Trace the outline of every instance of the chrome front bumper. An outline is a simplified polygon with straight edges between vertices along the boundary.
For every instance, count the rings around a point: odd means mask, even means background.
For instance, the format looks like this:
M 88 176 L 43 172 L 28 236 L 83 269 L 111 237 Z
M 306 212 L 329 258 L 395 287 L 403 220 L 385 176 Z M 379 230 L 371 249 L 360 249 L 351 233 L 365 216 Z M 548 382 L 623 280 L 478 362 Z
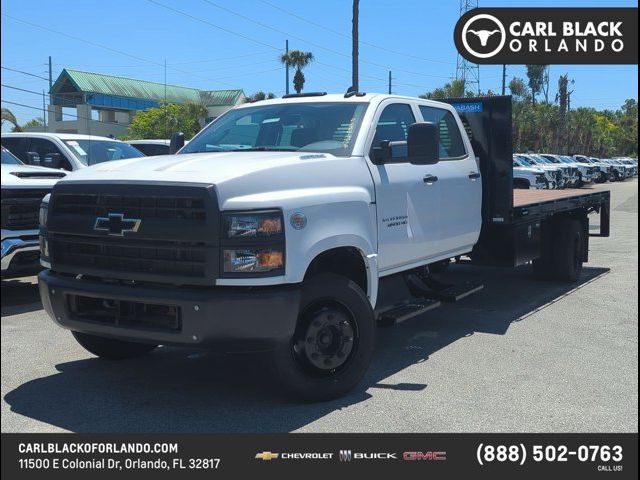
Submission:
M 38 261 L 18 264 L 14 261 L 16 257 L 24 253 L 38 251 L 39 245 L 38 231 L 34 230 L 16 231 L 2 230 L 1 251 L 1 267 L 2 275 L 10 274 L 15 270 L 16 272 L 33 273 L 37 272 L 40 266 Z

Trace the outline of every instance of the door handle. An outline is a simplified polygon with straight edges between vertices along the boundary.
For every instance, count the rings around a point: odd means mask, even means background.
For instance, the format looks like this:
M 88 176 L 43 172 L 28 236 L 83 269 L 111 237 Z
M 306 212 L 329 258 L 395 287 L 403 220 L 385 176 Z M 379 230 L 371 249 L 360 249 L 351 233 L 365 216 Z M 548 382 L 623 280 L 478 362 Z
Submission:
M 431 184 L 436 182 L 438 181 L 438 177 L 433 175 L 428 174 L 423 177 L 423 182 L 427 184 Z
M 481 174 L 477 172 L 470 172 L 468 176 L 468 178 L 475 181 L 475 180 L 480 178 L 481 176 Z

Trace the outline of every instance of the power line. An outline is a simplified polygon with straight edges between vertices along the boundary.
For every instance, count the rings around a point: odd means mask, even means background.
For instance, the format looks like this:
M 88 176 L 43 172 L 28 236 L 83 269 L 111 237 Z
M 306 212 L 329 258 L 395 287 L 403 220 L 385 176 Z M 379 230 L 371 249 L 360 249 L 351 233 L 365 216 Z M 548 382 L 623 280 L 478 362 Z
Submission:
M 155 65 L 164 68 L 164 63 L 148 59 L 112 48 L 101 44 L 60 32 L 44 26 L 20 19 L 4 13 L 1 15 L 18 22 L 59 35 L 103 49 L 141 61 Z M 195 76 L 202 79 L 210 81 L 216 81 L 199 75 L 193 72 L 190 72 L 173 67 L 166 67 L 174 71 Z M 230 84 L 225 84 L 228 86 L 233 86 Z M 234 89 L 237 86 L 233 85 Z M 224 82 L 219 82 L 224 84 Z
M 2 69 L 14 72 L 19 73 L 33 77 L 44 80 L 48 81 L 48 78 L 34 74 L 21 70 L 10 68 L 9 67 L 1 66 Z
M 345 38 L 350 39 L 349 35 L 313 21 L 285 9 L 265 0 L 261 0 L 261 2 L 292 17 L 296 18 L 300 20 Z M 448 65 L 453 65 L 453 63 L 441 60 L 431 59 L 426 58 L 394 50 L 368 42 L 360 40 L 361 44 L 390 53 L 428 62 L 445 64 Z

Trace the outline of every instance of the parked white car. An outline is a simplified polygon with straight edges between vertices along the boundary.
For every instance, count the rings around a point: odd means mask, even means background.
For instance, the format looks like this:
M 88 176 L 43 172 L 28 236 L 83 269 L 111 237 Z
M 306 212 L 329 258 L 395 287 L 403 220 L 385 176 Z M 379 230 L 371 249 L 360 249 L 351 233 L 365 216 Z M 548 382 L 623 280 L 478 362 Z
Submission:
M 529 165 L 523 165 L 514 154 L 513 165 L 513 187 L 519 189 L 527 189 L 531 188 L 538 189 L 544 189 L 555 188 L 555 180 L 549 180 L 553 177 L 551 173 L 537 167 L 533 167 Z
M 2 202 L 1 211 L 1 266 L 2 278 L 12 278 L 34 274 L 41 269 L 39 262 L 39 242 L 38 238 L 39 210 L 43 197 L 48 194 L 55 183 L 67 174 L 63 172 L 42 167 L 25 165 L 17 158 L 2 146 L 1 183 Z
M 579 188 L 585 184 L 592 183 L 597 172 L 595 167 L 594 167 L 588 163 L 579 162 L 572 158 L 567 156 L 554 154 L 538 154 L 541 156 L 556 164 L 561 164 L 563 163 L 569 166 L 576 174 L 572 185 Z
M 574 155 L 573 158 L 577 161 L 583 163 L 587 163 L 598 169 L 597 170 L 594 179 L 595 183 L 603 183 L 611 179 L 613 167 L 600 159 L 593 157 L 589 157 L 582 155 Z
M 555 181 L 555 188 L 566 188 L 568 182 L 570 177 L 568 168 L 563 166 L 557 166 L 545 159 L 529 154 L 516 154 L 516 156 L 524 165 L 542 169 L 549 175 L 553 177 Z
M 24 163 L 30 165 L 34 165 L 73 171 L 104 162 L 145 156 L 139 150 L 124 142 L 106 137 L 76 134 L 29 132 L 21 132 L 17 133 L 1 133 L 1 144 L 10 151 Z

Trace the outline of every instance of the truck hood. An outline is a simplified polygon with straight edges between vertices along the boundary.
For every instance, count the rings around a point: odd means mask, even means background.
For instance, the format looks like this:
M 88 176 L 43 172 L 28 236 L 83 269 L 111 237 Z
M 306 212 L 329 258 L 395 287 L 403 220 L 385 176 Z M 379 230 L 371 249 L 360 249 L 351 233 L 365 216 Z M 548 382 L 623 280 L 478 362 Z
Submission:
M 73 172 L 63 182 L 126 181 L 147 183 L 152 182 L 183 182 L 215 185 L 222 208 L 229 207 L 226 203 L 232 199 L 253 196 L 246 202 L 259 203 L 269 198 L 298 196 L 311 189 L 351 188 L 355 188 L 371 197 L 373 189 L 371 177 L 363 157 L 337 157 L 329 154 L 305 152 L 208 152 L 136 158 L 107 162 Z M 257 199 L 256 194 L 270 194 Z
M 66 172 L 59 170 L 42 167 L 26 165 L 1 164 L 1 180 L 2 188 L 19 188 L 48 187 L 53 186 L 56 182 L 65 177 Z
M 544 170 L 540 168 L 518 166 L 513 169 L 523 173 L 538 174 L 544 174 Z

